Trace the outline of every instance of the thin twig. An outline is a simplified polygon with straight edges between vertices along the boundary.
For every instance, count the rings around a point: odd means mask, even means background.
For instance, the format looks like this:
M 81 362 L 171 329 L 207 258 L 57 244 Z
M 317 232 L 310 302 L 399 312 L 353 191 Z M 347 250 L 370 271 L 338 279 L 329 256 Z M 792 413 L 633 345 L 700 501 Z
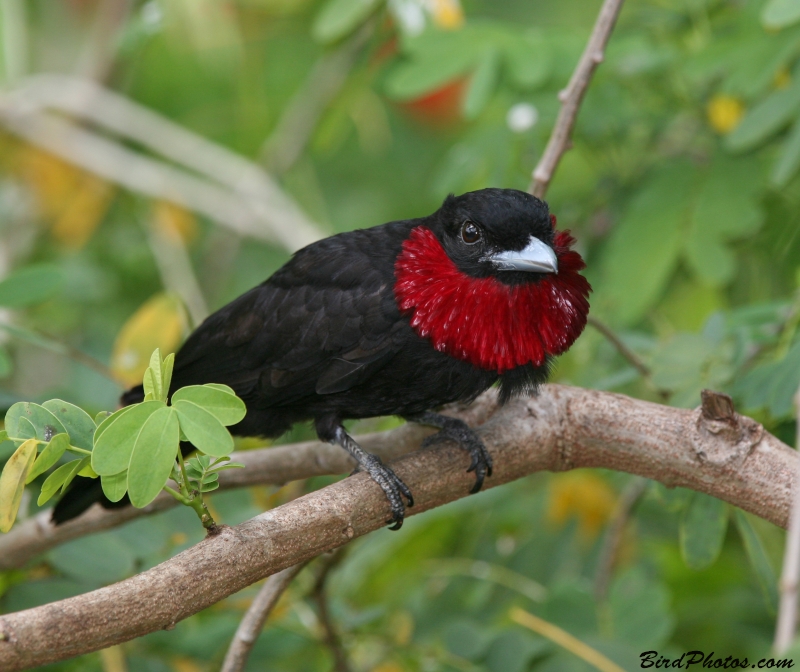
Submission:
M 793 501 L 787 534 L 783 565 L 780 582 L 780 601 L 774 643 L 774 650 L 777 655 L 783 655 L 794 639 L 797 626 L 798 598 L 798 584 L 800 580 L 800 464 L 795 476 Z M 797 420 L 796 449 L 800 450 L 800 388 L 795 395 L 796 416 Z
M 287 588 L 309 561 L 305 561 L 287 568 L 268 578 L 253 601 L 239 625 L 227 652 L 220 672 L 239 672 L 243 670 L 252 649 L 263 627 L 266 620 Z
M 545 150 L 533 173 L 529 192 L 540 198 L 544 198 L 550 182 L 563 154 L 570 148 L 570 138 L 582 100 L 595 70 L 604 58 L 604 51 L 624 0 L 605 0 L 585 49 L 566 88 L 558 94 L 562 105 L 555 125 Z
M 670 392 L 656 385 L 652 378 L 652 372 L 639 356 L 625 344 L 623 340 L 607 325 L 597 318 L 589 315 L 586 322 L 598 331 L 613 345 L 620 355 L 630 363 L 639 373 L 652 390 L 655 391 L 662 400 L 666 400 L 670 397 Z
M 327 579 L 331 571 L 340 564 L 344 557 L 345 553 L 344 549 L 339 549 L 323 560 L 322 566 L 311 592 L 311 597 L 317 605 L 318 614 L 324 633 L 324 642 L 333 655 L 335 672 L 350 672 L 351 669 L 339 635 L 332 619 L 328 605 L 326 586 Z
M 148 243 L 156 263 L 164 288 L 178 295 L 185 305 L 193 328 L 201 324 L 209 314 L 209 310 L 193 268 L 189 254 L 178 231 L 170 228 L 169 223 L 161 222 L 154 217 L 152 221 L 144 225 L 146 230 Z
M 614 346 L 621 356 L 625 359 L 645 378 L 650 378 L 651 372 L 649 368 L 637 354 L 631 350 L 613 330 L 607 325 L 596 317 L 590 315 L 587 319 L 587 323 L 598 331 Z
M 95 13 L 94 21 L 76 67 L 76 72 L 90 80 L 104 81 L 112 71 L 121 40 L 121 33 L 124 29 L 134 4 L 133 0 L 106 0 L 101 2 Z
M 523 626 L 550 640 L 581 659 L 601 672 L 625 672 L 625 670 L 595 649 L 561 628 L 541 618 L 519 608 L 515 606 L 510 613 L 511 619 Z
M 0 321 L 0 329 L 19 339 L 68 358 L 93 370 L 123 388 L 124 385 L 111 369 L 102 362 L 72 346 L 50 335 L 15 325 Z
M 595 599 L 602 602 L 606 597 L 611 576 L 621 544 L 626 526 L 633 508 L 647 488 L 649 480 L 639 477 L 635 477 L 627 485 L 619 499 L 607 531 L 600 554 L 594 584 Z

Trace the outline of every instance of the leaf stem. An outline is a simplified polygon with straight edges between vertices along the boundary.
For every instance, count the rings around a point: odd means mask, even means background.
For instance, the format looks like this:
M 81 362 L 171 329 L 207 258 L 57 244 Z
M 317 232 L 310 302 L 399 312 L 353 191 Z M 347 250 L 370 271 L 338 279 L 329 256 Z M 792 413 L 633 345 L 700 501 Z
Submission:
M 164 490 L 174 497 L 176 500 L 185 505 L 190 505 L 189 500 L 184 495 L 167 485 L 165 485 Z
M 179 484 L 184 498 L 183 503 L 190 507 L 194 510 L 204 527 L 211 535 L 216 534 L 219 528 L 210 513 L 204 501 L 203 494 L 200 490 L 189 490 L 189 480 L 186 472 L 184 459 L 181 451 L 179 448 L 177 457 L 181 472 L 181 477 L 182 483 Z

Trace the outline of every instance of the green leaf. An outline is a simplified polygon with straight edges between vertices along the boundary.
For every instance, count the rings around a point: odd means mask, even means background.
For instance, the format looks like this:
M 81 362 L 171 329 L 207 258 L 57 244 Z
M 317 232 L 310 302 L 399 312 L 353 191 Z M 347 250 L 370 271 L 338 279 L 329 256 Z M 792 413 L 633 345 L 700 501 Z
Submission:
M 202 493 L 212 492 L 220 487 L 218 482 L 213 482 L 209 483 L 203 482 L 200 486 L 199 490 Z
M 0 378 L 7 378 L 13 371 L 13 362 L 10 354 L 7 348 L 3 346 L 0 346 Z
M 761 20 L 764 27 L 773 30 L 787 27 L 795 23 L 800 20 L 800 1 L 796 0 L 769 0 L 763 8 L 761 15 Z
M 749 560 L 765 599 L 769 612 L 774 616 L 777 612 L 778 603 L 777 588 L 777 580 L 773 568 L 770 563 L 762 542 L 757 532 L 748 519 L 744 512 L 738 509 L 734 509 L 734 518 Z
M 101 424 L 96 431 L 94 447 L 92 454 L 92 466 L 99 475 L 112 475 L 120 472 L 128 468 L 132 452 L 139 433 L 149 417 L 160 409 L 166 408 L 164 402 L 153 400 L 130 406 L 116 413 Z
M 162 382 L 161 382 L 163 393 L 163 400 L 166 401 L 170 388 L 175 358 L 174 353 L 170 353 L 163 361 L 162 368 Z
M 184 400 L 195 404 L 203 408 L 210 413 L 221 423 L 226 426 L 238 423 L 245 417 L 246 407 L 243 401 L 236 396 L 212 386 L 205 385 L 189 386 L 180 389 L 171 396 L 173 405 L 178 401 Z
M 90 456 L 86 456 L 89 460 L 86 465 L 83 466 L 77 475 L 84 477 L 90 478 L 94 479 L 99 477 L 92 467 L 90 461 Z
M 229 386 L 223 384 L 215 383 L 207 383 L 202 386 L 215 389 L 227 392 L 228 394 L 235 395 L 235 391 Z
M 126 469 L 118 474 L 101 476 L 101 485 L 104 495 L 112 502 L 117 502 L 121 500 L 127 491 L 127 483 L 128 473 Z
M 476 118 L 483 110 L 488 103 L 496 87 L 499 73 L 500 59 L 499 51 L 493 47 L 489 47 L 484 52 L 472 77 L 464 99 L 463 110 L 465 118 L 471 120 Z
M 615 227 L 605 250 L 601 265 L 601 272 L 604 278 L 605 309 L 623 326 L 636 322 L 660 297 L 678 262 L 684 236 L 690 190 L 695 179 L 694 170 L 690 165 L 679 162 L 663 168 L 647 180 L 630 202 L 620 221 Z
M 35 436 L 38 440 L 49 441 L 56 433 L 67 433 L 66 429 L 54 414 L 42 406 L 29 402 L 19 402 L 12 405 L 7 412 L 5 418 L 5 427 L 11 437 L 22 437 L 20 423 L 21 418 L 27 420 L 34 426 Z
M 751 235 L 760 227 L 763 217 L 757 202 L 760 184 L 754 177 L 754 161 L 749 157 L 745 159 L 720 159 L 714 162 L 701 186 L 691 211 L 688 234 L 685 238 L 685 248 L 686 258 L 696 275 L 707 284 L 715 286 L 726 284 L 735 277 L 736 269 L 735 257 L 726 244 L 730 241 Z
M 229 462 L 231 463 L 216 467 L 215 467 L 213 471 L 216 472 L 228 469 L 237 468 L 245 468 L 246 465 L 236 462 Z
M 0 430 L 0 443 L 7 441 L 9 438 L 8 432 L 5 430 Z
M 20 417 L 17 422 L 17 436 L 14 438 L 23 439 L 27 439 L 36 438 L 36 430 L 32 423 L 25 417 Z
M 202 484 L 207 484 L 217 482 L 219 478 L 219 474 L 215 472 L 205 474 L 201 480 Z
M 405 101 L 412 100 L 434 91 L 469 73 L 475 66 L 485 49 L 486 40 L 467 28 L 457 31 L 442 32 L 434 30 L 428 30 L 418 37 L 408 41 L 408 57 L 399 62 L 388 72 L 384 86 L 386 95 L 396 100 Z
M 784 188 L 800 167 L 800 121 L 796 121 L 793 126 L 792 129 L 784 143 L 780 156 L 773 169 L 770 180 L 773 186 L 777 188 Z
M 29 483 L 53 466 L 63 455 L 70 444 L 70 438 L 68 434 L 61 433 L 55 435 L 39 455 L 34 464 L 27 477 L 26 483 Z
M 66 477 L 62 483 L 60 492 L 63 494 L 69 485 L 75 477 L 85 470 L 87 466 L 90 466 L 90 456 L 83 457 L 85 458 L 68 463 L 73 465 L 72 470 L 68 472 Z
M 767 408 L 772 416 L 776 418 L 788 417 L 793 414 L 793 398 L 800 384 L 800 341 L 796 341 L 781 360 L 764 363 L 757 366 L 737 381 L 734 389 L 735 393 L 742 396 L 745 408 L 752 410 Z
M 30 265 L 15 272 L 0 282 L 0 306 L 11 308 L 20 308 L 43 302 L 55 294 L 61 285 L 62 277 L 61 273 L 55 266 L 47 264 Z
M 95 424 L 99 427 L 103 422 L 114 414 L 114 412 L 108 411 L 102 411 L 97 413 L 94 419 Z M 125 408 L 130 408 L 129 406 Z M 125 410 L 124 408 L 120 410 Z
M 71 461 L 61 466 L 49 475 L 43 484 L 37 503 L 40 507 L 57 493 L 59 489 L 68 485 L 82 467 L 83 464 L 88 464 L 89 457 L 84 458 Z
M 516 85 L 522 88 L 530 90 L 538 88 L 546 82 L 552 72 L 552 50 L 540 35 L 535 32 L 516 39 L 511 39 L 506 43 L 504 53 L 510 76 Z
M 151 503 L 163 488 L 170 476 L 179 448 L 179 429 L 178 414 L 174 408 L 162 407 L 149 416 L 140 431 L 133 447 L 128 470 L 127 488 L 132 504 L 136 507 L 141 508 Z
M 37 453 L 37 443 L 33 440 L 27 440 L 19 446 L 6 463 L 0 476 L 0 532 L 8 532 L 12 527 L 17 515 L 21 502 L 27 475 L 35 460 Z
M 56 416 L 69 435 L 71 445 L 91 451 L 93 447 L 93 438 L 97 427 L 93 419 L 79 407 L 59 399 L 45 401 L 42 406 Z
M 144 401 L 150 401 L 159 399 L 158 389 L 155 381 L 155 377 L 152 368 L 148 367 L 145 371 L 143 378 L 143 389 L 145 393 Z
M 312 27 L 312 35 L 315 40 L 325 44 L 337 41 L 349 34 L 365 21 L 377 7 L 380 3 L 379 0 L 328 0 L 317 15 Z
M 207 455 L 218 456 L 228 455 L 233 449 L 233 439 L 228 431 L 213 414 L 193 402 L 183 399 L 173 403 L 173 407 L 177 410 L 179 417 L 181 430 L 192 444 L 199 450 Z
M 800 108 L 800 79 L 795 77 L 790 88 L 776 90 L 772 92 L 760 103 L 751 109 L 732 133 L 727 136 L 725 143 L 730 150 L 736 152 L 742 152 L 750 150 L 762 144 L 790 123 L 794 118 Z
M 681 551 L 685 561 L 690 568 L 698 570 L 708 567 L 715 562 L 721 551 L 728 522 L 728 506 L 725 502 L 701 493 L 694 493 L 693 497 L 682 518 L 679 531 Z
M 656 649 L 663 646 L 669 638 L 675 625 L 675 620 L 671 613 L 669 592 L 664 585 L 651 579 L 641 567 L 633 567 L 623 572 L 613 580 L 608 597 L 608 611 L 613 624 L 614 638 L 641 650 Z

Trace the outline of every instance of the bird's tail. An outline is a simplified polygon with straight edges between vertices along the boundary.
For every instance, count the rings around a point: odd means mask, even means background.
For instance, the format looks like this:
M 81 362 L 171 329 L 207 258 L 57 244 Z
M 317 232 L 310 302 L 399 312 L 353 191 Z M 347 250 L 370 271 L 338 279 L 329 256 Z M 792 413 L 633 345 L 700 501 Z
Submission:
M 51 517 L 52 521 L 57 525 L 61 524 L 80 515 L 97 501 L 106 509 L 118 508 L 130 504 L 127 495 L 117 502 L 111 502 L 103 493 L 101 483 L 99 478 L 94 479 L 82 477 L 76 477 L 60 500 L 55 504 Z M 144 391 L 141 384 L 123 393 L 120 400 L 122 405 L 126 406 L 143 401 L 144 397 Z

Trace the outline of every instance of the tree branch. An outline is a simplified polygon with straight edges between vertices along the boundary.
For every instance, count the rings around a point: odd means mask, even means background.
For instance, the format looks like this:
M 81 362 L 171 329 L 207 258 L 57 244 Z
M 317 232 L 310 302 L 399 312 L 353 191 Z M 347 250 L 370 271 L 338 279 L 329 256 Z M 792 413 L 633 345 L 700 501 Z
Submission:
M 515 400 L 498 410 L 479 431 L 494 460 L 494 474 L 484 486 L 495 487 L 540 470 L 561 471 L 579 467 L 611 468 L 707 493 L 782 526 L 787 525 L 798 464 L 798 454 L 749 418 L 736 415 L 719 419 L 701 412 L 667 407 L 615 394 L 548 384 L 536 398 Z M 0 669 L 10 672 L 98 650 L 160 629 L 167 628 L 255 582 L 384 526 L 391 513 L 382 489 L 365 474 L 360 473 L 220 532 L 156 567 L 117 584 L 51 604 L 0 617 Z M 466 496 L 475 479 L 466 469 L 469 455 L 454 445 L 445 445 L 404 456 L 391 465 L 414 492 L 416 505 L 407 512 L 414 515 Z
M 53 525 L 50 519 L 51 510 L 47 509 L 15 526 L 10 533 L 0 536 L 0 572 L 20 567 L 36 556 L 70 540 L 118 526 L 127 522 L 177 506 L 176 499 L 163 492 L 154 502 L 142 509 L 131 507 L 107 510 L 97 505 L 79 517 L 59 526 Z M 356 463 L 340 447 L 314 441 L 232 454 L 233 460 L 244 464 L 246 468 L 225 471 L 220 474 L 220 490 L 259 485 L 272 485 L 281 486 L 288 482 L 324 475 L 340 474 L 351 472 Z M 407 424 L 393 430 L 355 437 L 364 449 L 388 461 L 417 449 L 425 436 L 431 434 L 434 430 L 414 424 Z M 496 392 L 489 390 L 468 408 L 461 404 L 450 406 L 445 413 L 460 418 L 475 428 L 486 421 L 497 408 Z
M 307 563 L 303 562 L 283 570 L 269 577 L 261 589 L 244 616 L 229 647 L 220 672 L 239 672 L 243 670 L 252 649 L 263 627 L 266 620 L 287 588 Z
M 0 97 L 0 123 L 17 136 L 71 163 L 133 191 L 172 202 L 209 217 L 241 234 L 277 242 L 292 252 L 322 237 L 322 232 L 259 166 L 239 155 L 188 130 L 141 105 L 92 82 L 60 75 L 44 74 L 26 79 L 20 87 Z M 140 144 L 171 162 L 161 161 L 129 148 L 113 139 L 79 126 L 49 111 L 51 109 L 90 122 L 112 133 Z
M 320 570 L 310 595 L 311 599 L 316 603 L 320 622 L 323 630 L 325 644 L 330 651 L 334 659 L 334 672 L 351 672 L 350 665 L 329 608 L 326 586 L 330 573 L 342 560 L 344 551 L 340 549 L 330 557 L 326 559 Z
M 604 58 L 604 52 L 624 0 L 605 0 L 597 19 L 590 38 L 566 88 L 559 93 L 559 98 L 562 104 L 556 123 L 544 152 L 532 175 L 532 180 L 528 191 L 539 198 L 544 198 L 550 182 L 563 154 L 570 148 L 571 134 L 584 96 L 595 70 Z

